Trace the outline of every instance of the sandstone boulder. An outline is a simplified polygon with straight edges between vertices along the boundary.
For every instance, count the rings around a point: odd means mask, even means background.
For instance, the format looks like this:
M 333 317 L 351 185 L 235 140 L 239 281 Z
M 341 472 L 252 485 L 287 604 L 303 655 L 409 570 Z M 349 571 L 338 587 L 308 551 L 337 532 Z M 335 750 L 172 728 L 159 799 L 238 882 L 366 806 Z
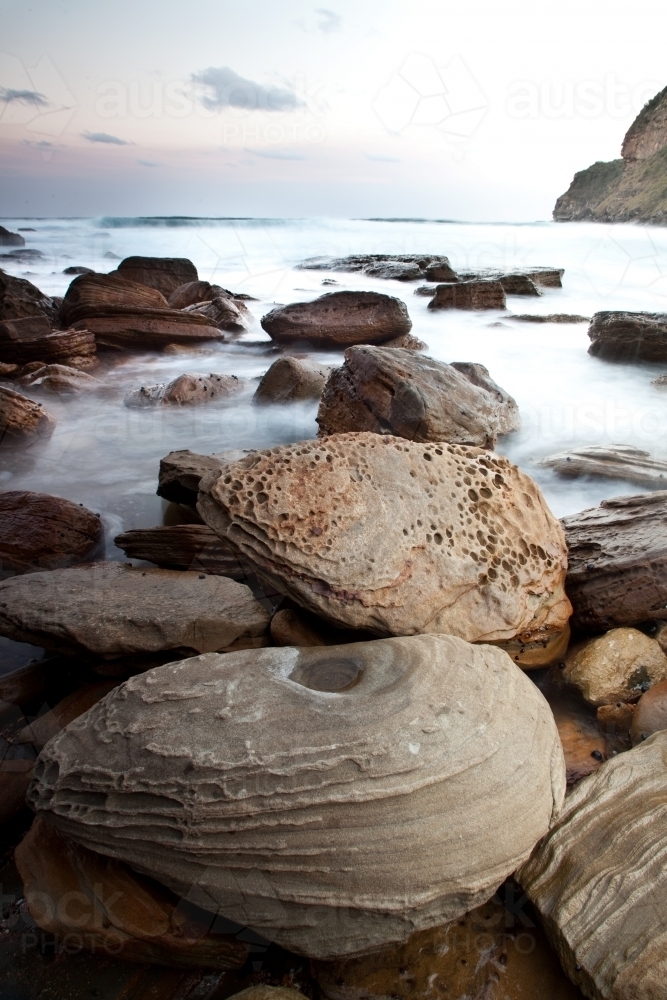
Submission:
M 233 935 L 211 933 L 212 915 L 189 911 L 164 887 L 133 872 L 128 866 L 101 856 L 60 836 L 53 825 L 38 817 L 15 851 L 15 861 L 24 886 L 25 905 L 37 926 L 65 942 L 76 942 L 94 952 L 128 962 L 156 963 L 177 968 L 206 967 L 220 969 L 238 969 L 247 960 L 248 948 Z
M 655 733 L 667 729 L 667 679 L 652 685 L 649 690 L 644 693 L 640 699 L 633 714 L 630 726 L 630 733 L 633 746 L 639 744 Z
M 115 537 L 115 544 L 124 551 L 128 558 L 145 560 L 165 568 L 198 571 L 245 580 L 246 573 L 239 563 L 237 557 L 227 544 L 219 538 L 211 528 L 202 524 L 180 524 L 146 529 L 132 529 Z
M 342 627 L 367 628 L 380 635 L 448 632 L 471 641 L 543 640 L 565 628 L 571 610 L 563 589 L 567 554 L 561 528 L 549 511 L 536 485 L 506 459 L 468 446 L 411 442 L 400 438 L 364 432 L 338 435 L 252 453 L 201 480 L 198 508 L 204 520 L 276 589 L 302 606 Z
M 270 618 L 246 586 L 225 577 L 163 569 L 136 569 L 111 561 L 19 576 L 0 582 L 0 634 L 19 641 L 72 654 L 88 653 L 110 658 L 170 650 L 177 654 L 225 649 L 235 643 L 259 641 L 267 629 Z
M 353 431 L 371 431 L 375 433 L 390 434 L 416 441 L 442 441 L 475 445 L 485 448 L 494 448 L 499 434 L 519 426 L 518 408 L 515 401 L 494 384 L 482 366 L 471 366 L 484 371 L 488 384 L 495 386 L 495 393 L 480 385 L 467 376 L 466 365 L 462 369 L 404 350 L 370 346 L 355 346 L 347 349 L 343 366 L 330 374 L 323 393 L 317 417 L 321 435 Z
M 261 325 L 276 343 L 289 343 L 297 341 L 309 341 L 317 345 L 343 347 L 361 343 L 380 343 L 409 333 L 412 325 L 405 304 L 397 298 L 375 292 L 341 291 L 326 294 L 311 302 L 303 302 L 275 308 L 262 318 Z
M 202 455 L 186 449 L 171 452 L 160 461 L 158 487 L 156 491 L 158 495 L 171 502 L 192 506 L 196 504 L 201 479 L 208 474 L 219 470 L 229 461 L 235 461 L 244 456 L 243 452 L 226 452 L 210 455 Z
M 24 446 L 49 437 L 55 429 L 56 421 L 41 405 L 11 389 L 0 385 L 0 447 Z
M 422 279 L 437 281 L 457 281 L 457 276 L 451 267 L 448 257 L 439 255 L 412 255 L 362 254 L 340 258 L 328 257 L 317 257 L 308 259 L 296 266 L 301 269 L 343 271 L 341 272 L 360 272 L 369 276 L 408 281 Z
M 573 625 L 582 630 L 599 631 L 619 626 L 632 625 L 656 618 L 661 618 L 667 605 L 667 497 L 661 491 L 635 496 L 625 496 L 603 501 L 599 506 L 562 519 L 568 550 L 569 565 L 566 588 L 573 605 Z
M 96 343 L 94 335 L 85 329 L 52 330 L 48 320 L 42 316 L 0 322 L 0 355 L 6 362 L 23 365 L 40 360 L 43 364 L 56 363 L 69 363 L 69 359 L 88 357 L 94 364 L 96 357 Z
M 638 361 L 661 362 L 667 361 L 667 314 L 614 311 L 597 312 L 593 317 L 588 332 L 591 343 L 588 350 L 589 354 L 609 361 Z
M 37 287 L 27 280 L 10 275 L 0 269 L 0 320 L 13 320 L 28 317 L 43 316 L 52 324 L 56 322 L 58 314 L 58 310 L 52 298 L 43 294 Z
M 104 388 L 104 383 L 80 369 L 58 364 L 51 364 L 42 366 L 22 376 L 17 380 L 19 384 L 29 386 L 34 389 L 45 389 L 52 392 L 69 394 L 83 392 L 96 391 Z
M 612 445 L 603 446 L 592 445 L 553 455 L 542 460 L 542 465 L 555 469 L 559 474 L 574 477 L 587 475 L 626 480 L 639 483 L 667 485 L 667 463 L 652 459 L 650 453 L 629 445 Z
M 592 640 L 566 659 L 564 680 L 578 689 L 587 702 L 593 705 L 613 704 L 618 701 L 625 702 L 637 701 L 652 684 L 667 679 L 667 658 L 657 642 L 635 628 L 616 628 Z
M 140 407 L 163 405 L 175 406 L 200 404 L 215 400 L 222 400 L 236 394 L 244 388 L 245 380 L 229 375 L 212 373 L 208 375 L 193 373 L 182 375 L 168 383 L 142 387 L 129 393 L 125 398 L 125 406 Z
M 218 296 L 210 300 L 201 301 L 186 307 L 183 311 L 189 315 L 195 314 L 205 317 L 207 321 L 219 329 L 235 332 L 241 332 L 245 327 L 243 316 L 236 304 L 229 298 L 222 296 Z
M 667 848 L 667 826 L 665 819 L 667 796 L 667 733 L 658 733 L 636 748 L 607 762 L 596 774 L 582 781 L 569 795 L 559 819 L 525 865 L 518 870 L 517 878 L 540 913 L 546 932 L 571 980 L 592 1000 L 662 1000 L 667 973 L 667 885 L 664 875 L 664 855 Z
M 472 645 L 450 636 L 418 636 L 323 648 L 254 650 L 225 656 L 207 655 L 161 667 L 133 677 L 44 747 L 37 764 L 28 802 L 39 815 L 46 814 L 62 834 L 90 849 L 124 861 L 200 905 L 259 932 L 284 947 L 318 959 L 365 952 L 407 939 L 411 933 L 455 918 L 487 900 L 544 835 L 561 807 L 565 788 L 563 757 L 550 710 L 538 690 L 500 650 Z
M 276 360 L 262 377 L 254 396 L 254 403 L 281 403 L 302 400 L 319 399 L 330 371 L 327 367 L 317 365 L 310 361 L 287 356 Z
M 2 569 L 21 573 L 39 569 L 53 569 L 84 561 L 94 554 L 103 540 L 104 530 L 100 517 L 82 506 L 60 497 L 26 491 L 0 491 L 0 565 Z
M 487 309 L 506 309 L 505 291 L 500 281 L 491 279 L 469 280 L 437 285 L 433 296 L 427 307 L 432 310 L 447 309 L 482 310 Z
M 142 284 L 158 290 L 167 298 L 178 288 L 184 284 L 198 280 L 198 274 L 195 265 L 189 260 L 185 258 L 169 258 L 133 256 L 123 260 L 118 264 L 117 273 L 128 280 Z

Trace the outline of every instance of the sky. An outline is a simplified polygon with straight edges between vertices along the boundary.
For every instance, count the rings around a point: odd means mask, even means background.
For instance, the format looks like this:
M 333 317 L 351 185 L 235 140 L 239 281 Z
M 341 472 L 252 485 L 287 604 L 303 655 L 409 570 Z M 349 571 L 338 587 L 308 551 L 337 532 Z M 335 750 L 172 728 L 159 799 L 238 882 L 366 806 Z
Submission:
M 550 218 L 556 197 L 566 190 L 575 171 L 619 156 L 623 135 L 645 102 L 667 84 L 664 50 L 667 6 L 655 0 L 548 0 L 469 0 L 465 4 L 430 0 L 323 0 L 327 7 L 297 0 L 177 0 L 0 0 L 0 217 L 124 215 L 411 217 L 485 221 L 530 221 Z

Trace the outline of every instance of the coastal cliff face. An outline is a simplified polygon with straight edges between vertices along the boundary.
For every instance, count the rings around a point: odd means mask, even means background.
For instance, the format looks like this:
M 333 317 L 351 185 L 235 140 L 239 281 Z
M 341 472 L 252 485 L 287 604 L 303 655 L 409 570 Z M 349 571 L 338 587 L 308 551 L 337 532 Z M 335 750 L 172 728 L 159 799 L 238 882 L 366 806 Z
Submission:
M 555 221 L 636 221 L 655 224 L 667 224 L 667 87 L 646 104 L 627 132 L 622 145 L 622 158 L 609 162 L 597 162 L 585 170 L 576 173 L 568 191 L 557 200 L 553 214 Z

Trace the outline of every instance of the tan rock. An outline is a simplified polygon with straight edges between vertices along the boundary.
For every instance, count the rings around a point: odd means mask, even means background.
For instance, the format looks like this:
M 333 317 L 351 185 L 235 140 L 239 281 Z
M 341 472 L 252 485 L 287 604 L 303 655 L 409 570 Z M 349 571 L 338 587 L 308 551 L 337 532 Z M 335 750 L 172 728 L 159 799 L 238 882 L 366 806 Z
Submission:
M 667 729 L 667 680 L 657 683 L 644 693 L 637 704 L 630 723 L 630 736 L 634 747 L 655 733 Z
M 500 281 L 491 279 L 469 280 L 437 285 L 433 297 L 427 307 L 432 310 L 449 309 L 482 310 L 487 309 L 505 309 L 506 305 L 505 291 Z
M 563 674 L 566 681 L 576 687 L 590 704 L 597 705 L 636 701 L 653 683 L 667 679 L 667 658 L 657 642 L 636 629 L 620 627 L 592 640 L 567 659 Z
M 207 375 L 192 373 L 182 375 L 168 383 L 142 387 L 129 393 L 125 398 L 125 405 L 131 407 L 139 407 L 161 405 L 196 405 L 227 398 L 240 392 L 245 387 L 245 380 L 229 375 L 214 373 Z
M 253 453 L 202 480 L 198 508 L 204 520 L 277 590 L 318 615 L 344 628 L 367 628 L 378 634 L 451 633 L 471 641 L 544 641 L 565 628 L 571 608 L 563 590 L 567 554 L 562 533 L 535 484 L 504 458 L 466 446 L 412 442 L 396 437 L 359 433 L 337 435 Z
M 190 306 L 223 298 L 231 302 L 242 315 L 248 314 L 248 310 L 244 300 L 252 297 L 244 295 L 236 295 L 228 290 L 206 281 L 199 280 L 185 283 L 179 287 L 168 296 L 168 304 L 173 308 L 184 309 Z
M 342 291 L 324 294 L 312 302 L 303 302 L 275 308 L 261 319 L 261 326 L 276 343 L 289 343 L 297 341 L 309 341 L 322 346 L 347 347 L 354 344 L 371 343 L 381 343 L 409 333 L 412 325 L 406 306 L 400 299 L 379 293 L 355 291 Z
M 427 344 L 411 334 L 405 334 L 391 340 L 383 342 L 382 347 L 395 348 L 416 351 L 427 350 Z
M 643 484 L 661 484 L 667 486 L 667 462 L 658 461 L 651 458 L 650 453 L 634 447 L 625 445 L 610 445 L 608 446 L 589 446 L 553 455 L 541 460 L 543 465 L 555 469 L 559 474 L 572 477 L 583 476 L 595 476 L 616 479 L 620 479 Z
M 270 627 L 271 637 L 276 646 L 315 647 L 329 645 L 323 631 L 312 624 L 305 618 L 303 614 L 295 610 L 286 608 L 280 610 L 272 617 Z
M 158 495 L 172 502 L 188 505 L 196 504 L 199 485 L 202 477 L 212 472 L 220 470 L 228 461 L 235 461 L 245 455 L 240 451 L 219 453 L 211 455 L 202 455 L 186 449 L 171 452 L 160 461 L 159 480 L 157 491 Z
M 662 1000 L 667 979 L 667 889 L 664 874 L 664 856 L 667 845 L 665 806 L 667 799 L 667 733 L 656 734 L 636 748 L 607 762 L 596 774 L 582 781 L 569 795 L 559 819 L 525 865 L 519 869 L 516 876 L 540 914 L 548 936 L 571 980 L 592 1000 Z
M 24 572 L 39 569 L 53 569 L 84 561 L 92 556 L 99 547 L 104 537 L 104 529 L 100 517 L 82 506 L 60 497 L 26 491 L 0 491 L 0 569 Z
M 217 296 L 212 299 L 195 303 L 185 308 L 184 313 L 202 315 L 213 325 L 219 329 L 239 332 L 245 329 L 245 325 L 243 315 L 235 303 L 229 298 L 225 296 Z
M 175 652 L 221 650 L 241 639 L 259 638 L 267 629 L 270 618 L 246 586 L 224 577 L 162 569 L 134 569 L 129 566 L 110 562 L 89 564 L 68 569 L 33 573 L 0 582 L 0 635 L 67 653 L 90 653 L 111 658 L 125 655 L 170 650 Z
M 365 952 L 407 939 L 412 932 L 453 919 L 490 898 L 497 886 L 527 857 L 560 808 L 566 786 L 562 753 L 550 709 L 537 689 L 504 653 L 488 646 L 472 646 L 451 636 L 416 636 L 334 647 L 265 649 L 219 656 L 212 654 L 155 668 L 127 681 L 46 745 L 37 763 L 28 802 L 39 814 L 46 813 L 62 834 L 88 848 L 122 860 L 210 910 L 250 927 L 286 948 L 318 959 Z
M 257 403 L 281 403 L 299 400 L 319 399 L 331 369 L 325 366 L 319 366 L 308 360 L 303 360 L 289 356 L 285 356 L 276 360 L 262 377 L 254 396 L 253 401 Z
M 8 447 L 29 445 L 38 440 L 47 438 L 55 431 L 56 419 L 38 403 L 9 388 L 0 386 L 0 446 Z
M 117 273 L 122 277 L 158 290 L 166 297 L 170 296 L 174 291 L 185 283 L 199 280 L 196 266 L 189 260 L 185 258 L 169 258 L 133 256 L 124 259 L 118 264 Z
M 20 370 L 20 366 L 15 364 L 5 363 L 0 363 L 0 377 L 5 378 L 12 378 L 18 374 Z
M 43 316 L 0 322 L 0 354 L 5 361 L 22 366 L 37 361 L 43 364 L 69 364 L 72 357 L 89 359 L 91 364 L 97 364 L 95 335 L 85 329 L 53 330 L 48 319 Z
M 51 824 L 38 817 L 15 851 L 15 862 L 23 882 L 26 907 L 37 926 L 63 941 L 127 962 L 157 963 L 177 968 L 206 967 L 218 969 L 240 968 L 247 959 L 248 948 L 233 935 L 211 933 L 212 916 L 204 913 L 191 913 L 167 890 L 153 881 L 138 875 L 127 866 L 96 854 L 61 837 Z
M 513 661 L 523 669 L 529 670 L 544 667 L 563 659 L 567 651 L 571 634 L 569 624 L 560 632 L 553 633 L 546 638 L 525 642 L 519 638 L 506 642 L 496 644 L 509 654 Z
M 95 391 L 104 387 L 104 383 L 98 379 L 76 368 L 58 364 L 52 364 L 43 366 L 18 379 L 19 384 L 25 385 L 34 388 L 42 388 L 58 393 L 72 393 L 84 391 Z
M 46 317 L 50 324 L 54 323 L 57 318 L 57 308 L 52 298 L 43 294 L 37 287 L 27 280 L 10 275 L 0 269 L 0 320 L 13 320 L 25 317 L 41 316 Z
M 129 558 L 145 560 L 166 568 L 199 571 L 241 580 L 246 578 L 246 573 L 231 548 L 205 524 L 178 524 L 145 529 L 133 529 L 116 536 L 114 542 Z

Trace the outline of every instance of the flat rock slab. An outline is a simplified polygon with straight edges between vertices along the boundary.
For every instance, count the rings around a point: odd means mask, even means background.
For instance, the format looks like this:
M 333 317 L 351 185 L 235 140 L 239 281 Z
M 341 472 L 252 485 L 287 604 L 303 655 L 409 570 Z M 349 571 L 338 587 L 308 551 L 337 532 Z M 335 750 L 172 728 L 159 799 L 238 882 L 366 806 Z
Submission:
M 198 571 L 244 580 L 247 574 L 230 547 L 218 537 L 214 531 L 206 525 L 192 524 L 176 525 L 126 531 L 114 539 L 116 545 L 123 550 L 128 558 L 145 560 L 167 568 Z
M 117 271 L 122 277 L 156 289 L 167 297 L 185 283 L 198 281 L 198 273 L 196 267 L 189 259 L 133 256 L 122 260 L 118 266 Z
M 621 479 L 639 483 L 652 484 L 663 484 L 667 489 L 667 463 L 652 459 L 649 453 L 633 446 L 619 445 L 597 446 L 593 445 L 556 454 L 543 459 L 541 464 L 553 469 L 562 475 L 574 477 L 587 475 L 606 478 Z
M 217 373 L 207 375 L 195 373 L 181 375 L 168 383 L 141 387 L 129 393 L 124 400 L 126 406 L 133 407 L 199 405 L 209 402 L 223 400 L 235 395 L 243 389 L 246 381 L 236 376 Z
M 88 848 L 126 862 L 203 907 L 251 928 L 286 948 L 318 959 L 364 953 L 407 939 L 413 931 L 443 923 L 486 901 L 546 832 L 561 806 L 565 789 L 564 761 L 552 715 L 540 692 L 499 649 L 471 645 L 450 636 L 421 636 L 307 649 L 289 647 L 204 656 L 166 665 L 133 677 L 49 743 L 38 760 L 28 802 L 68 837 Z
M 506 308 L 505 291 L 500 281 L 492 279 L 468 280 L 455 283 L 438 284 L 428 306 L 429 310 L 451 309 L 474 310 L 497 309 L 502 310 Z
M 9 388 L 0 386 L 0 447 L 26 446 L 49 437 L 55 429 L 56 419 L 46 411 L 42 405 Z
M 88 330 L 82 329 L 52 330 L 49 321 L 43 316 L 38 316 L 0 322 L 0 356 L 7 363 L 22 365 L 37 361 L 44 363 L 52 363 L 67 362 L 69 358 L 80 358 L 87 357 L 94 361 L 96 354 L 96 343 L 94 335 Z
M 82 506 L 60 497 L 26 491 L 0 491 L 0 568 L 21 573 L 39 569 L 53 569 L 84 561 L 94 554 L 103 540 L 104 530 L 100 517 Z
M 39 367 L 18 379 L 18 384 L 29 386 L 34 389 L 43 389 L 52 392 L 70 394 L 74 393 L 96 391 L 104 388 L 104 383 L 98 379 L 77 368 L 56 364 L 50 364 Z
M 317 418 L 321 435 L 357 431 L 391 434 L 417 441 L 442 441 L 494 448 L 498 435 L 521 425 L 516 402 L 490 379 L 488 372 L 481 366 L 471 366 L 474 381 L 468 377 L 466 365 L 457 367 L 404 350 L 382 347 L 358 346 L 346 349 L 344 365 L 330 374 L 321 400 Z M 478 384 L 485 376 L 488 387 Z
M 560 323 L 564 324 L 589 323 L 591 318 L 575 314 L 553 313 L 544 315 L 530 314 L 514 314 L 508 317 L 508 319 L 524 322 L 541 324 L 548 323 Z
M 440 255 L 394 255 L 369 254 L 365 255 L 351 255 L 343 258 L 327 257 L 317 257 L 308 259 L 296 266 L 301 269 L 343 271 L 341 272 L 359 272 L 374 277 L 408 281 L 422 279 L 441 281 L 456 280 L 456 276 L 447 257 Z
M 203 519 L 279 592 L 288 595 L 298 604 L 343 627 L 371 629 L 376 635 L 450 632 L 471 641 L 543 640 L 565 628 L 571 610 L 563 589 L 567 554 L 560 525 L 549 511 L 536 485 L 505 458 L 467 446 L 415 442 L 366 432 L 342 434 L 256 452 L 201 480 L 198 508 Z
M 558 821 L 516 876 L 539 912 L 549 938 L 570 978 L 592 1000 L 662 1000 L 667 979 L 667 885 L 663 861 L 667 846 L 667 733 L 662 731 L 631 751 L 611 759 L 594 775 L 582 781 L 568 797 Z
M 73 654 L 88 653 L 110 658 L 170 650 L 177 652 L 222 650 L 238 641 L 261 637 L 269 625 L 269 616 L 245 586 L 225 577 L 162 569 L 137 569 L 117 563 L 108 562 L 18 576 L 0 583 L 0 634 L 18 641 Z
M 636 361 L 667 362 L 667 314 L 637 312 L 605 311 L 594 314 L 588 332 L 591 343 L 587 353 L 606 360 L 630 362 Z
M 310 302 L 303 302 L 275 308 L 262 318 L 261 326 L 276 343 L 292 343 L 298 341 L 307 341 L 324 346 L 349 346 L 362 343 L 380 343 L 409 333 L 412 326 L 405 304 L 398 298 L 374 292 L 343 291 L 328 293 Z
M 171 502 L 192 506 L 196 504 L 201 479 L 207 474 L 220 470 L 228 461 L 234 461 L 246 456 L 243 451 L 232 451 L 209 455 L 202 455 L 186 449 L 171 452 L 160 460 L 158 487 L 156 491 L 158 495 Z
M 527 278 L 537 286 L 557 288 L 562 287 L 562 278 L 564 274 L 564 269 L 551 267 L 531 266 L 531 267 L 502 270 L 493 268 L 470 271 L 459 271 L 460 280 L 487 279 L 506 281 L 509 285 L 513 280 Z
M 601 631 L 618 626 L 632 625 L 665 616 L 667 601 L 667 497 L 660 491 L 603 501 L 599 506 L 562 519 L 568 550 L 569 565 L 566 588 L 573 605 L 573 625 L 581 630 Z
M 311 362 L 288 356 L 276 360 L 262 377 L 254 396 L 254 403 L 281 403 L 302 400 L 319 399 L 331 369 L 325 366 L 319 366 Z
M 44 317 L 52 324 L 56 322 L 58 315 L 58 307 L 52 298 L 47 296 L 28 280 L 12 276 L 0 269 L 0 320 L 13 320 L 22 318 L 39 316 Z

